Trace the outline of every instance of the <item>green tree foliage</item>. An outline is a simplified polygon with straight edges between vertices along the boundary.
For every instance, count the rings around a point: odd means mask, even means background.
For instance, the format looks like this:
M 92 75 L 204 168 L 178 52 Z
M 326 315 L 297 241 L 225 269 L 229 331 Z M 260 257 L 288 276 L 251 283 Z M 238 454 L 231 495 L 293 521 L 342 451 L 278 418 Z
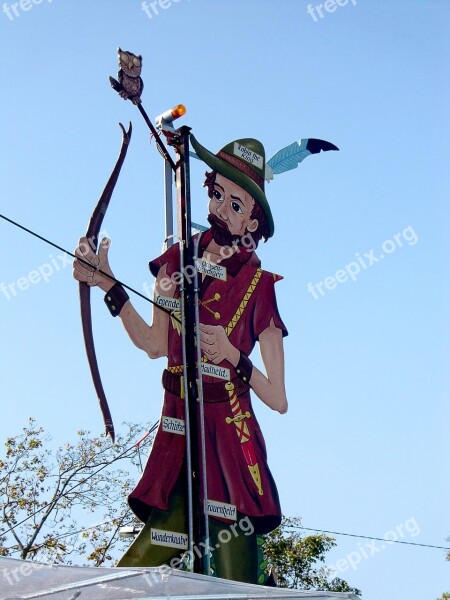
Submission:
M 79 430 L 75 444 L 68 443 L 53 452 L 49 449 L 49 438 L 31 418 L 21 434 L 5 441 L 6 453 L 0 460 L 0 508 L 2 519 L 0 530 L 0 555 L 67 564 L 80 563 L 95 565 L 114 564 L 113 549 L 118 549 L 120 527 L 132 524 L 133 519 L 125 500 L 139 475 L 136 465 L 136 452 L 135 443 L 143 434 L 142 428 L 135 425 L 129 425 L 126 435 L 119 436 L 114 447 L 109 439 L 90 437 L 89 432 Z M 134 472 L 134 477 L 130 477 L 130 467 Z M 143 444 L 150 444 L 148 438 Z
M 302 538 L 300 533 L 301 521 L 299 517 L 289 518 L 285 517 L 279 527 L 265 537 L 263 551 L 268 563 L 268 568 L 275 570 L 278 585 L 284 587 L 308 590 L 343 592 L 352 592 L 361 596 L 360 590 L 351 587 L 343 580 L 336 577 L 330 580 L 330 570 L 325 567 L 325 554 L 332 548 L 336 546 L 336 539 L 323 534 L 311 535 Z
M 441 597 L 436 600 L 449 600 L 450 598 L 450 592 L 444 592 Z M 446 558 L 447 561 L 450 561 L 450 552 L 448 552 Z M 445 539 L 447 540 L 445 541 L 450 541 L 450 537 L 449 537 Z

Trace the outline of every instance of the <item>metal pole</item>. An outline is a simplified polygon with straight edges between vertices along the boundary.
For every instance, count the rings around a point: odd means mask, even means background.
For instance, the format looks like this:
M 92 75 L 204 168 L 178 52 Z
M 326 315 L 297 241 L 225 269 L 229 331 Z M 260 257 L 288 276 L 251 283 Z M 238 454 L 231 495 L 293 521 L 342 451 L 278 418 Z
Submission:
M 201 466 L 198 449 L 199 432 L 198 427 L 198 395 L 195 338 L 195 327 L 196 323 L 195 304 L 196 299 L 194 274 L 195 270 L 193 244 L 191 226 L 190 176 L 189 163 L 189 127 L 183 126 L 178 130 L 172 142 L 179 156 L 176 168 L 177 208 L 178 236 L 181 244 L 180 263 L 183 280 L 181 292 L 183 360 L 183 378 L 185 397 L 186 421 L 186 431 L 189 426 L 189 433 L 186 438 L 188 494 L 189 538 L 189 549 L 193 558 L 193 571 L 199 573 L 204 573 L 204 563 L 203 556 L 198 556 L 194 551 L 205 538 L 204 527 L 204 501 L 200 498 L 201 488 Z
M 203 514 L 199 516 L 202 521 L 202 532 L 204 540 L 203 569 L 203 574 L 210 575 L 210 543 L 209 526 L 207 505 L 208 493 L 207 470 L 207 464 L 205 434 L 205 427 L 202 372 L 200 368 L 201 360 L 201 349 L 198 342 L 196 345 L 198 372 L 198 390 L 199 394 L 198 403 L 199 417 L 200 439 L 200 447 L 201 451 L 199 460 L 200 474 L 203 492 L 203 496 L 201 504 L 203 505 Z M 198 341 L 200 338 L 199 295 L 199 276 L 197 268 L 195 270 L 195 334 Z M 197 264 L 198 254 L 198 249 L 202 233 L 200 232 L 196 240 L 194 256 L 194 263 Z

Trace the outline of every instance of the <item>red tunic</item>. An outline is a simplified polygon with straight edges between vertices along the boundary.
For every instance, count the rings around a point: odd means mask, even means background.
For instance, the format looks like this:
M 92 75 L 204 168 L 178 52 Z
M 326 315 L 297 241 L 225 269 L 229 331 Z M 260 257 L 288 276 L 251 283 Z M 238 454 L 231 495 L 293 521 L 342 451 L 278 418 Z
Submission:
M 238 399 L 242 413 L 249 412 L 251 416 L 245 419 L 251 439 L 251 452 L 258 465 L 261 483 L 259 490 L 248 466 L 248 459 L 237 434 L 235 423 L 225 421 L 233 416 L 229 399 L 219 402 L 208 402 L 208 394 L 204 393 L 204 413 L 205 417 L 208 500 L 233 505 L 241 513 L 251 517 L 257 533 L 265 533 L 277 527 L 281 520 L 281 512 L 277 490 L 268 466 L 265 442 L 251 405 L 250 392 L 246 390 Z M 226 268 L 227 277 L 226 282 L 206 275 L 200 286 L 200 322 L 209 325 L 222 325 L 227 331 L 231 343 L 246 354 L 250 354 L 260 334 L 273 322 L 287 336 L 287 331 L 278 313 L 274 285 L 278 277 L 260 269 L 260 262 L 255 253 L 244 248 L 230 258 L 222 260 L 221 265 Z M 129 497 L 130 507 L 141 520 L 146 521 L 153 506 L 166 511 L 169 497 L 183 465 L 185 453 L 185 436 L 167 427 L 168 421 L 174 429 L 175 418 L 184 421 L 184 402 L 179 395 L 166 390 L 159 428 L 142 477 Z M 150 263 L 150 270 L 155 277 L 163 265 L 167 265 L 167 273 L 169 277 L 179 270 L 179 247 L 175 244 L 161 256 Z M 182 366 L 180 335 L 173 321 L 169 324 L 168 369 L 175 372 Z M 210 230 L 201 237 L 198 254 L 201 258 L 212 236 Z M 203 374 L 203 384 L 213 383 L 217 386 L 224 386 L 227 381 Z M 236 379 L 235 370 L 230 363 L 224 361 L 217 366 L 230 370 L 230 379 Z M 175 297 L 179 297 L 178 289 Z

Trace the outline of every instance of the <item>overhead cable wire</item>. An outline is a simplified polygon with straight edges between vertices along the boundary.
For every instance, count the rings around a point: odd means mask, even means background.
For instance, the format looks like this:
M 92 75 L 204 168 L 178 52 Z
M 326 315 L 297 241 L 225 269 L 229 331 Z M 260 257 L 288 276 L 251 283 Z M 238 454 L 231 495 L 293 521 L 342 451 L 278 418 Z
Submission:
M 66 537 L 74 536 L 87 531 L 109 525 L 115 521 L 112 520 L 108 521 L 74 531 L 69 531 L 54 537 L 52 540 L 57 541 Z M 35 552 L 45 546 L 45 542 L 34 546 L 33 545 L 29 552 Z M 18 544 L 15 544 L 6 548 L 7 550 L 11 550 L 16 548 L 19 552 L 20 548 Z M 132 509 L 128 509 L 126 514 L 123 516 L 122 520 L 128 517 Z
M 399 540 L 388 540 L 385 538 L 380 538 L 376 537 L 339 532 L 296 526 L 289 526 L 289 528 L 325 533 L 372 540 L 381 541 L 388 543 L 397 543 L 406 545 L 436 549 L 450 550 L 450 547 L 445 547 L 434 545 L 403 541 Z M 113 520 L 111 520 L 73 532 L 67 532 L 56 537 L 55 540 L 58 540 L 62 538 L 88 531 L 97 527 L 101 527 L 113 523 Z M 16 547 L 18 545 L 15 545 L 8 548 L 9 549 Z M 125 514 L 123 518 L 127 518 Z M 40 548 L 42 544 L 37 547 Z
M 330 534 L 357 538 L 374 540 L 378 541 L 382 541 L 388 543 L 394 543 L 415 546 L 425 547 L 437 549 L 450 550 L 450 547 L 445 547 L 434 545 L 426 544 L 415 542 L 411 542 L 400 540 L 391 540 L 384 538 L 374 537 L 365 535 L 361 535 L 349 533 L 324 530 L 299 526 L 288 526 L 291 528 Z
M 91 268 L 93 268 L 99 273 L 105 276 L 109 279 L 129 290 L 131 292 L 167 313 L 175 320 L 180 323 L 181 322 L 172 311 L 158 304 L 147 296 L 109 274 L 98 268 L 97 266 L 82 258 L 77 256 L 73 253 L 26 227 L 0 213 L 0 218 L 1 218 L 51 246 L 76 259 L 83 264 Z

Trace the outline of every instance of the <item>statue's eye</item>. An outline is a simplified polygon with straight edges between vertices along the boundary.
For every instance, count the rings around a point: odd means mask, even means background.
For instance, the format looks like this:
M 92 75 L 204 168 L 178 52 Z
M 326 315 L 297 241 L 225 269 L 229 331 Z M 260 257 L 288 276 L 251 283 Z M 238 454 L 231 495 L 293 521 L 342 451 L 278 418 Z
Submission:
M 140 61 L 138 57 L 134 57 L 133 60 L 133 64 L 137 67 L 141 65 Z
M 121 61 L 126 62 L 128 62 L 128 54 L 124 53 L 121 53 L 120 56 Z
M 243 211 L 241 207 L 237 202 L 233 201 L 231 204 L 234 211 L 240 214 L 243 214 Z
M 223 200 L 221 192 L 218 190 L 214 190 L 213 193 L 214 198 L 219 202 Z

